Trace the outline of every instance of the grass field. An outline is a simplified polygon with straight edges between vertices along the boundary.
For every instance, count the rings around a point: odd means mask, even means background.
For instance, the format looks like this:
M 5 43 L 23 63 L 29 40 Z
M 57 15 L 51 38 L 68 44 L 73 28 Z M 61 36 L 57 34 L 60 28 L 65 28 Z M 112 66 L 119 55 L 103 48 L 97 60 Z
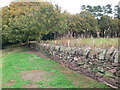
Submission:
M 11 50 L 7 50 L 7 54 L 3 49 L 3 53 L 4 55 L 0 57 L 0 59 L 1 57 L 3 62 L 2 64 L 3 68 L 2 66 L 3 73 L 2 71 L 2 87 L 5 88 L 106 88 L 108 87 L 104 84 L 96 81 L 85 76 L 79 74 L 63 66 L 57 62 L 49 59 L 45 58 L 42 56 L 40 57 L 36 54 L 28 49 L 25 49 L 17 48 L 17 50 L 15 49 Z
M 102 48 L 107 48 L 112 46 L 117 47 L 118 47 L 118 42 L 119 38 L 87 38 L 83 39 L 85 38 L 81 39 L 73 39 L 63 38 L 60 40 L 56 40 L 46 41 L 45 43 L 53 44 L 65 46 L 71 46 L 80 47 L 85 45 L 88 46 L 95 48 L 93 47 Z

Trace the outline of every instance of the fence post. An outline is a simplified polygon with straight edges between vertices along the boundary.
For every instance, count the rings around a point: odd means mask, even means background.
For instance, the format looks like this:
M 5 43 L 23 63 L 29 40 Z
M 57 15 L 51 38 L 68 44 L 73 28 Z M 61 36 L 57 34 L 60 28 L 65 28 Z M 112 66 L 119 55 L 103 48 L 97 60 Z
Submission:
M 55 46 L 56 44 L 56 39 L 55 41 Z

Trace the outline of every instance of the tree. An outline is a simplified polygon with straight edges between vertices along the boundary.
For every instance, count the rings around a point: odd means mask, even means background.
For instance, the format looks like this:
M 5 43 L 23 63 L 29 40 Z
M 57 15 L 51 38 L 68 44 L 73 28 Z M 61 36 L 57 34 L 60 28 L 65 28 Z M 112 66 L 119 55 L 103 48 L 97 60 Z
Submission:
M 57 36 L 58 35 L 62 33 L 64 33 L 65 29 L 67 26 L 66 25 L 66 21 L 64 15 L 62 14 L 60 8 L 56 5 L 54 8 L 51 4 L 51 6 L 49 6 L 45 8 L 43 8 L 41 9 L 39 14 L 37 15 L 39 15 L 38 18 L 40 21 L 39 23 L 44 27 L 41 27 L 42 31 L 43 29 L 43 34 L 41 35 L 46 35 L 50 33 L 53 33 L 56 38 Z
M 99 4 L 98 6 L 93 6 L 93 12 L 91 13 L 93 13 L 95 17 L 99 18 L 104 15 L 101 13 L 103 12 L 102 8 Z
M 80 13 L 80 17 L 81 16 L 83 20 L 81 21 L 82 25 L 82 27 L 81 27 L 84 31 L 85 37 L 95 36 L 94 37 L 96 36 L 96 31 L 97 33 L 99 29 L 98 28 L 98 22 L 93 15 L 89 12 L 84 11 Z
M 118 37 L 118 31 L 119 29 L 117 21 L 118 23 L 118 19 L 113 19 L 107 16 L 103 16 L 99 22 L 100 27 L 101 31 L 101 36 L 104 37 L 114 37 L 112 36 L 117 37 Z
M 104 14 L 105 15 L 109 16 L 107 15 L 112 14 L 112 6 L 109 4 L 105 5 L 107 6 L 103 6 L 103 10 Z
M 84 5 L 82 5 L 81 8 L 81 10 L 86 10 L 86 6 Z
M 87 5 L 86 10 L 90 12 L 93 12 L 93 7 L 89 5 Z
M 114 8 L 114 18 L 120 18 L 120 8 L 117 4 Z
M 39 4 L 40 5 L 36 5 L 33 1 L 32 3 L 28 2 L 12 2 L 9 7 L 6 7 L 2 8 L 3 13 L 2 17 L 3 15 L 3 26 L 2 35 L 7 41 L 12 43 L 26 41 L 24 42 L 29 42 L 29 39 L 36 39 L 35 36 L 36 32 L 34 31 L 39 30 L 38 27 L 38 21 L 37 23 L 34 17 L 35 16 L 33 12 L 34 10 L 37 11 L 42 7 L 44 7 L 44 5 L 46 6 L 49 4 L 44 2 L 39 3 L 37 3 L 37 4 Z M 33 35 L 34 33 L 34 37 Z M 42 6 L 41 4 L 42 3 Z M 37 20 L 37 17 L 36 18 Z
M 12 2 L 9 7 L 4 7 L 3 10 L 3 18 L 4 20 L 3 25 L 3 29 L 2 33 L 3 37 L 5 37 L 7 41 L 13 43 L 20 42 L 24 42 L 28 43 L 30 39 L 31 40 L 36 40 L 38 43 L 42 38 L 43 36 L 49 34 L 49 33 L 58 34 L 64 33 L 65 30 L 63 30 L 67 27 L 65 18 L 63 12 L 62 14 L 60 8 L 56 5 L 54 6 L 51 4 L 47 2 Z

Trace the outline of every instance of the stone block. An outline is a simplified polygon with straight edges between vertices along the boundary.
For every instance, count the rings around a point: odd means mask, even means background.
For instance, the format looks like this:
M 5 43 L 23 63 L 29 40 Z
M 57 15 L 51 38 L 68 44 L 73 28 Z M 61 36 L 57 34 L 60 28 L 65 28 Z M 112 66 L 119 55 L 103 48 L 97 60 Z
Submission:
M 89 63 L 90 64 L 92 65 L 93 64 L 90 60 Z
M 88 56 L 89 58 L 94 59 L 96 58 L 95 49 L 91 49 Z
M 106 71 L 105 74 L 105 76 L 112 77 L 114 76 L 112 72 L 108 71 Z
M 84 64 L 83 68 L 85 69 L 89 67 L 89 65 L 85 64 Z
M 113 56 L 115 49 L 113 45 L 109 50 L 108 48 L 108 51 L 106 53 L 105 59 L 108 60 L 112 59 L 112 54 Z
M 99 72 L 104 73 L 105 71 L 103 67 L 99 67 L 97 68 Z
M 118 77 L 120 77 L 120 71 L 118 72 L 117 72 L 114 74 Z
M 109 72 L 114 73 L 116 73 L 117 70 L 115 69 L 110 69 Z
M 114 58 L 114 63 L 118 63 L 118 51 L 117 51 L 114 57 L 115 59 Z
M 94 68 L 91 70 L 93 73 L 97 73 L 98 72 L 98 68 Z
M 86 47 L 85 46 L 83 55 L 87 58 L 88 58 L 89 54 L 89 53 L 91 49 L 90 47 Z
M 79 61 L 78 64 L 79 65 L 84 65 L 84 62 L 83 61 Z
M 100 78 L 101 78 L 105 75 L 103 73 L 97 72 L 96 75 Z
M 99 56 L 99 60 L 104 60 L 105 58 L 105 57 L 107 50 L 103 49 L 105 50 L 102 50 L 102 52 L 100 52 Z
M 76 57 L 74 57 L 74 61 L 78 61 L 78 58 Z
M 118 67 L 118 63 L 112 63 L 113 68 L 114 67 Z
M 114 86 L 116 86 L 116 80 L 112 78 L 107 77 L 103 77 L 103 80 L 110 84 Z

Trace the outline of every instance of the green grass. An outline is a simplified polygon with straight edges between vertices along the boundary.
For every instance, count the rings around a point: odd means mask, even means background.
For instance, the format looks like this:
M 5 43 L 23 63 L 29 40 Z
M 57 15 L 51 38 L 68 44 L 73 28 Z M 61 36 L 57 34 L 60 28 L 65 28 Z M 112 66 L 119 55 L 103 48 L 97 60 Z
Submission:
M 72 46 L 80 47 L 86 45 L 87 46 L 101 48 L 107 48 L 112 46 L 117 47 L 118 47 L 118 42 L 119 38 L 92 38 L 94 39 L 89 38 L 77 39 L 71 39 L 63 38 L 65 39 L 57 40 L 45 41 L 45 43 L 53 44 L 60 45 L 68 46 L 68 42 L 68 40 L 70 44 L 69 45 Z
M 3 70 L 2 75 L 3 76 L 2 79 L 3 88 L 20 88 L 25 87 L 23 86 L 33 83 L 31 84 L 36 84 L 40 85 L 37 87 L 45 88 L 49 87 L 56 88 L 95 88 L 106 88 L 108 87 L 104 84 L 96 81 L 85 76 L 83 76 L 61 65 L 57 62 L 49 59 L 44 59 L 40 57 L 36 56 L 38 55 L 22 52 L 27 50 L 29 49 L 23 49 L 21 50 L 17 50 L 9 51 L 9 53 L 3 56 L 2 57 L 3 62 L 2 65 L 3 65 L 2 70 Z M 25 71 L 23 70 L 36 71 L 43 72 L 41 71 L 50 72 L 52 73 L 48 74 L 50 73 L 46 73 L 45 77 L 51 80 L 45 81 L 47 80 L 43 80 L 35 82 L 31 82 L 31 80 L 23 80 L 22 77 L 21 71 Z M 32 68 L 35 67 L 37 68 Z

